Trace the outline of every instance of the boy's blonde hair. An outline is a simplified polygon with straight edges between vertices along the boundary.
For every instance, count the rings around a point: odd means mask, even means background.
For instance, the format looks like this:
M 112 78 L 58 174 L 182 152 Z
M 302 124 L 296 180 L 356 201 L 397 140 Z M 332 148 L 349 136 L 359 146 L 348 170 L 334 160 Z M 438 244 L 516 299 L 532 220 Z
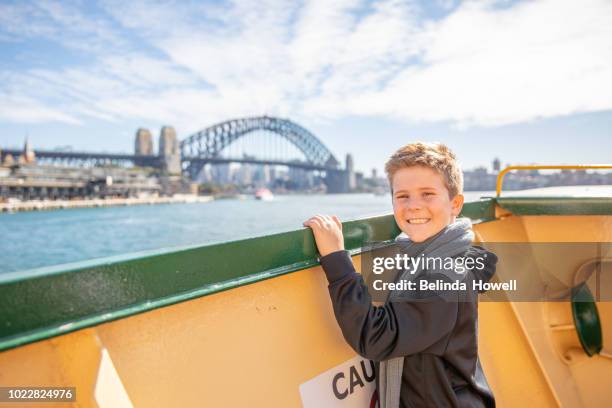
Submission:
M 454 154 L 446 145 L 439 143 L 431 143 L 417 142 L 403 146 L 394 153 L 387 162 L 385 166 L 385 170 L 392 190 L 393 177 L 397 171 L 403 168 L 414 166 L 422 166 L 427 167 L 440 173 L 443 177 L 451 199 L 463 191 L 463 174 Z

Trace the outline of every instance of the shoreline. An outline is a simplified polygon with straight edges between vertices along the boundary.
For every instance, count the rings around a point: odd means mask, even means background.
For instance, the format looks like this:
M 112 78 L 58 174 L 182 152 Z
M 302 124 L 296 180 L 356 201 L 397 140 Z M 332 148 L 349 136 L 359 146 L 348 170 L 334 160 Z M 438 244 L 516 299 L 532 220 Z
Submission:
M 94 199 L 65 200 L 33 201 L 6 203 L 0 203 L 0 213 L 7 213 L 33 211 L 42 211 L 79 208 L 89 208 L 118 206 L 145 205 L 187 203 L 203 203 L 213 201 L 215 198 L 211 196 L 176 195 L 171 197 L 154 197 L 132 198 Z

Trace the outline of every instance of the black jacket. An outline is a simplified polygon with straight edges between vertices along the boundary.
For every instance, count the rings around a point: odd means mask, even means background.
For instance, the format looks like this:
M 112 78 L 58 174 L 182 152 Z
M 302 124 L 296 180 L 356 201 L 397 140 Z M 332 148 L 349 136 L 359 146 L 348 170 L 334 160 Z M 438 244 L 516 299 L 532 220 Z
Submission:
M 361 275 L 356 272 L 347 251 L 337 251 L 320 259 L 329 283 L 329 290 L 335 315 L 346 341 L 359 355 L 377 362 L 395 357 L 404 356 L 404 362 L 400 400 L 400 407 L 495 407 L 493 395 L 488 385 L 478 358 L 477 332 L 478 326 L 478 294 L 468 289 L 465 301 L 457 302 L 433 298 L 427 301 L 411 301 L 389 302 L 379 307 L 372 305 L 370 295 Z M 469 248 L 464 257 L 475 257 L 487 255 L 484 269 L 470 273 L 467 278 L 488 281 L 495 271 L 497 256 L 480 247 L 473 246 Z M 378 378 L 379 364 L 375 364 Z M 471 281 L 467 285 L 471 290 Z

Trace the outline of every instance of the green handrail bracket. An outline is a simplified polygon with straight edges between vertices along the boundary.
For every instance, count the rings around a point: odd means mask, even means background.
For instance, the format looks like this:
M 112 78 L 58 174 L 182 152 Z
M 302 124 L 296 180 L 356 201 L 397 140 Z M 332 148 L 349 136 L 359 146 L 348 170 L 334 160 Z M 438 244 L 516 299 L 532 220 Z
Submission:
M 577 333 L 582 347 L 589 357 L 600 353 L 603 347 L 602 329 L 596 303 L 587 285 L 584 283 L 572 289 L 572 314 Z

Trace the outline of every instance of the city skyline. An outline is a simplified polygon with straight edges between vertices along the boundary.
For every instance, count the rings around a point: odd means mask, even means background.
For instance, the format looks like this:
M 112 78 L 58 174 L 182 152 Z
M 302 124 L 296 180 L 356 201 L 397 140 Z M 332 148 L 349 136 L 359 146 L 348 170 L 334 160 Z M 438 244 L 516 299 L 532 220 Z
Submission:
M 0 147 L 21 147 L 26 136 L 35 150 L 69 145 L 79 151 L 131 152 L 134 133 L 143 126 L 156 135 L 163 125 L 175 126 L 180 140 L 204 128 L 231 118 L 266 115 L 291 119 L 316 135 L 339 159 L 352 152 L 356 169 L 367 174 L 375 167 L 380 173 L 388 156 L 401 145 L 416 140 L 445 142 L 455 151 L 465 169 L 486 166 L 497 156 L 505 163 L 599 163 L 609 161 L 608 144 L 612 122 L 612 96 L 605 90 L 612 87 L 612 3 L 604 1 L 569 2 L 559 1 L 492 1 L 476 2 L 436 1 L 344 1 L 331 3 L 311 1 L 298 4 L 270 1 L 263 6 L 241 2 L 210 2 L 173 4 L 162 2 L 7 2 L 0 5 Z
M 481 167 L 490 169 L 492 160 L 499 158 L 503 166 L 511 164 L 585 164 L 604 163 L 610 159 L 606 148 L 608 137 L 607 130 L 612 128 L 612 115 L 604 113 L 571 117 L 557 118 L 552 126 L 557 129 L 553 135 L 536 134 L 539 126 L 532 124 L 511 126 L 497 131 L 504 134 L 493 137 L 486 134 L 486 130 L 474 131 L 464 135 L 442 134 L 439 127 L 431 126 L 437 137 L 405 138 L 396 137 L 393 133 L 393 127 L 402 124 L 384 123 L 383 129 L 386 133 L 379 137 L 383 142 L 371 143 L 366 128 L 354 135 L 353 146 L 345 146 L 342 135 L 324 139 L 315 134 L 342 162 L 346 154 L 352 154 L 355 160 L 355 170 L 368 174 L 375 168 L 379 174 L 383 173 L 384 163 L 392 152 L 403 144 L 417 140 L 447 143 L 455 152 L 466 171 Z M 62 138 L 63 144 L 48 140 L 44 135 L 34 135 L 27 133 L 20 137 L 9 137 L 5 134 L 0 136 L 0 148 L 14 148 L 21 149 L 27 139 L 34 150 L 39 149 L 43 150 L 70 149 L 76 151 L 133 154 L 133 140 L 138 128 L 131 133 L 121 132 L 122 136 L 110 144 L 104 144 L 105 138 L 80 139 L 80 143 L 70 143 L 71 138 Z M 603 122 L 600 133 L 595 132 L 572 138 L 572 133 L 584 126 L 579 122 Z M 158 128 L 148 128 L 153 134 L 155 151 L 158 147 L 157 140 L 163 125 Z M 521 133 L 521 128 L 530 127 L 529 131 Z M 592 119 L 580 116 L 600 116 Z M 339 147 L 340 154 L 333 150 Z M 332 142 L 326 144 L 326 139 Z

